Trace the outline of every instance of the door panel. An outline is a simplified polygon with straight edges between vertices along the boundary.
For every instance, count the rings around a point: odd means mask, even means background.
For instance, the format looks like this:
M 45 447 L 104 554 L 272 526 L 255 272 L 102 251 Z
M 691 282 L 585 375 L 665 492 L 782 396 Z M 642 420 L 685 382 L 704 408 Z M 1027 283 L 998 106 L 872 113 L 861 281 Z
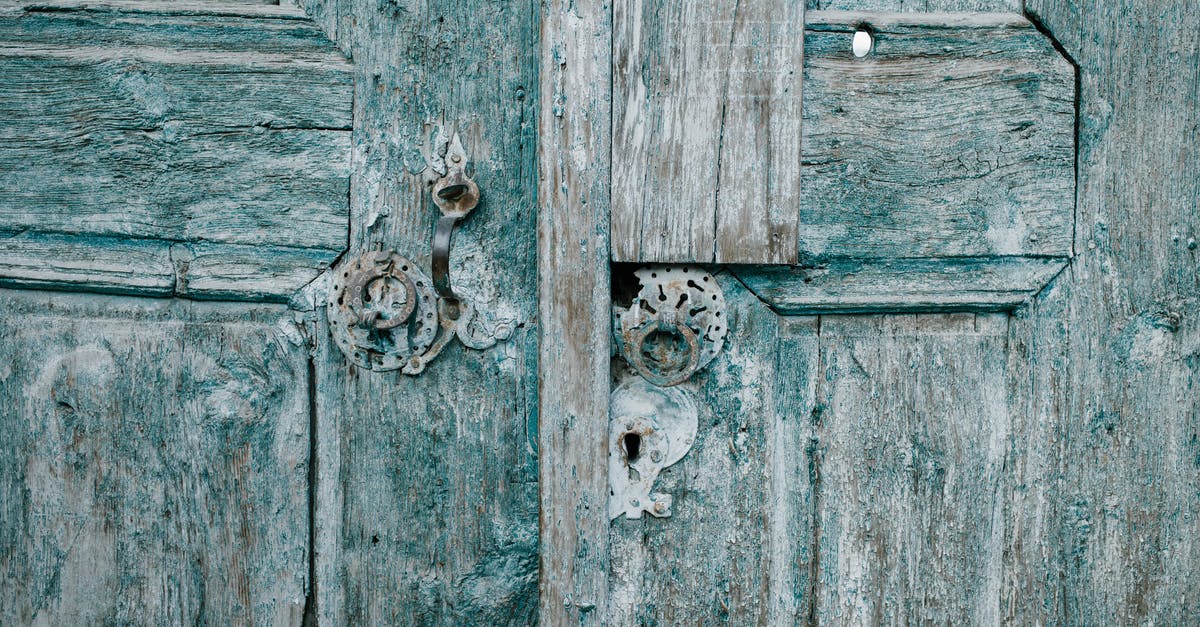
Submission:
M 998 623 L 1008 483 L 1005 472 L 1010 448 L 1006 363 L 1007 314 L 947 314 L 943 315 L 823 316 L 820 323 L 818 409 L 814 415 L 815 533 L 819 548 L 813 589 L 817 623 L 889 624 L 902 623 L 994 624 Z
M 0 624 L 296 624 L 303 615 L 308 577 L 309 370 L 307 352 L 285 308 L 0 290 L 0 434 L 0 577 Z
M 309 2 L 307 10 L 354 59 L 355 85 L 349 256 L 379 247 L 396 250 L 422 268 L 430 268 L 430 243 L 438 213 L 430 193 L 431 172 L 439 143 L 458 132 L 481 195 L 480 204 L 454 233 L 449 269 L 454 288 L 483 313 L 517 321 L 512 338 L 486 351 L 467 350 L 455 342 L 418 376 L 364 370 L 352 365 L 330 339 L 323 305 L 315 314 L 317 406 L 317 613 L 322 624 L 528 624 L 536 620 L 538 557 L 538 493 L 535 450 L 536 426 L 536 168 L 537 12 L 535 3 L 500 1 L 450 3 L 403 0 L 394 2 Z
M 0 194 L 0 285 L 214 299 L 286 302 L 345 248 L 352 78 L 349 62 L 297 8 L 210 4 L 183 9 L 179 3 L 150 2 L 91 4 L 66 2 L 17 8 L 0 19 Z

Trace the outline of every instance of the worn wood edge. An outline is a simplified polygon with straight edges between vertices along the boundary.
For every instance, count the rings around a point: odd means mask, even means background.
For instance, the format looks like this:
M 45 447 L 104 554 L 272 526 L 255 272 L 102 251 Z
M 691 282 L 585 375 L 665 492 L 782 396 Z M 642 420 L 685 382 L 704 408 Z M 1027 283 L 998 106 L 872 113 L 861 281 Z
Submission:
M 1058 257 L 983 257 L 971 258 L 873 260 L 833 260 L 818 267 L 734 266 L 729 269 L 754 294 L 781 315 L 849 313 L 989 312 L 1014 310 L 1027 303 L 1066 268 L 1070 260 Z
M 153 14 L 187 16 L 218 16 L 285 19 L 311 21 L 310 17 L 298 5 L 282 4 L 242 4 L 217 0 L 190 0 L 186 3 L 158 0 L 45 0 L 21 3 L 0 9 L 0 15 L 10 12 L 111 12 L 138 14 Z
M 0 285 L 11 288 L 210 300 L 286 303 L 297 292 L 312 281 L 342 253 L 341 249 L 310 248 L 177 242 L 163 240 L 34 233 L 18 233 L 0 237 Z
M 601 625 L 608 615 L 609 590 L 607 450 L 610 343 L 609 225 L 611 153 L 612 8 L 602 0 L 551 0 L 542 6 L 538 133 L 539 138 L 538 229 L 538 313 L 539 317 L 538 382 L 539 554 L 540 566 L 539 589 L 540 621 L 549 625 Z
M 891 28 L 904 27 L 915 27 L 923 29 L 982 29 L 1005 28 L 1033 28 L 1033 24 L 1021 14 L 1016 12 L 917 12 L 913 13 L 885 11 L 808 10 L 805 19 L 806 29 L 817 31 L 850 32 L 864 24 L 875 30 L 886 31 Z

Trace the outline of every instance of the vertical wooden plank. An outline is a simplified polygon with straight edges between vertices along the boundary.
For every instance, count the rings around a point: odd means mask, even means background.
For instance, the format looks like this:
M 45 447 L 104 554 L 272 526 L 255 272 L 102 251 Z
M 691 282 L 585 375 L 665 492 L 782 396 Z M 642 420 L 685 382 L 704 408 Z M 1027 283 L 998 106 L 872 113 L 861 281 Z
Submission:
M 726 297 L 730 333 L 724 351 L 712 364 L 678 388 L 695 398 L 700 411 L 698 435 L 692 449 L 680 462 L 664 470 L 654 489 L 674 496 L 671 518 L 615 519 L 611 532 L 613 596 L 609 625 L 719 623 L 742 625 L 794 624 L 805 618 L 811 544 L 811 511 L 807 454 L 816 378 L 816 318 L 789 320 L 781 333 L 781 319 L 728 274 L 718 276 Z M 622 376 L 638 376 L 621 367 Z
M 0 625 L 161 624 L 298 624 L 302 617 L 308 580 L 308 504 L 309 420 L 307 355 L 284 307 L 194 303 L 164 300 L 0 290 L 0 496 Z
M 1041 397 L 1055 421 L 1040 447 L 1056 461 L 1047 474 L 1051 491 L 1046 498 L 1058 508 L 1025 525 L 1046 540 L 1059 578 L 1061 617 L 1074 624 L 1194 624 L 1200 615 L 1200 405 L 1200 324 L 1195 313 L 1200 302 L 1200 178 L 1200 29 L 1200 3 L 1148 3 L 1126 0 L 1061 3 L 1031 0 L 1025 6 L 1078 62 L 1080 76 L 1078 182 L 1075 259 L 1049 306 L 1034 310 L 1022 333 L 1029 337 L 1043 332 L 1069 347 L 1064 374 L 1051 376 L 1063 363 L 1052 354 L 1031 353 L 1022 365 L 1057 388 Z M 1025 555 L 1025 563 L 1037 567 L 1037 555 Z
M 820 482 L 816 486 L 819 556 L 815 617 L 817 622 L 890 624 L 902 623 L 997 624 L 1004 524 L 1004 504 L 1000 498 L 1008 438 L 1008 413 L 1003 358 L 1007 321 L 1006 314 L 950 314 L 938 315 L 864 317 L 824 316 L 821 325 L 821 407 L 817 425 Z
M 538 174 L 538 288 L 540 333 L 538 400 L 539 470 L 541 497 L 541 621 L 548 625 L 601 625 L 608 614 L 608 588 L 607 447 L 610 343 L 611 339 L 608 228 L 609 213 L 612 47 L 611 5 L 602 0 L 552 0 L 544 3 L 542 15 Z
M 330 343 L 325 321 L 318 315 L 317 396 L 317 616 L 322 624 L 462 624 L 472 622 L 524 625 L 537 620 L 537 472 L 530 425 L 536 418 L 536 145 L 539 23 L 536 3 L 503 0 L 358 2 L 332 0 L 305 2 L 312 15 L 354 59 L 356 83 L 351 196 L 350 255 L 378 246 L 394 249 L 427 269 L 436 210 L 427 187 L 439 137 L 458 130 L 483 198 L 454 234 L 450 266 L 454 287 L 485 314 L 517 320 L 514 337 L 487 351 L 466 350 L 456 341 L 418 377 L 355 370 Z
M 803 3 L 776 0 L 683 2 L 679 0 L 620 0 L 614 4 L 613 63 L 613 153 L 612 236 L 614 261 L 761 263 L 795 263 L 797 253 L 803 28 Z

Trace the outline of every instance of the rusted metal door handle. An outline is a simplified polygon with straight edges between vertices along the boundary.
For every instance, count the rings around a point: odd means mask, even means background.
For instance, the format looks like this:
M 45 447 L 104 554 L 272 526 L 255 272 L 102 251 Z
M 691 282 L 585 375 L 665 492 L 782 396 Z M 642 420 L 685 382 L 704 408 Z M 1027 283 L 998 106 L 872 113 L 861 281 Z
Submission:
M 444 175 L 434 182 L 431 192 L 435 204 L 441 212 L 433 236 L 431 267 L 432 278 L 427 277 L 413 262 L 393 251 L 373 251 L 343 260 L 332 272 L 333 283 L 328 305 L 330 327 L 337 344 L 353 363 L 372 370 L 398 370 L 411 375 L 419 374 L 456 336 L 468 348 L 483 349 L 508 338 L 513 333 L 514 321 L 485 321 L 471 304 L 463 300 L 452 288 L 449 269 L 451 242 L 456 225 L 476 207 L 480 198 L 480 188 L 466 173 L 467 157 L 456 133 L 446 148 Z
M 466 173 L 466 155 L 459 138 L 455 135 L 447 150 L 445 161 L 447 168 L 446 174 L 435 183 L 432 192 L 434 202 L 442 213 L 437 223 L 433 239 L 431 267 L 434 289 L 443 300 L 446 312 L 453 320 L 460 316 L 460 299 L 452 289 L 449 272 L 450 247 L 455 226 L 477 206 L 480 194 L 478 186 Z

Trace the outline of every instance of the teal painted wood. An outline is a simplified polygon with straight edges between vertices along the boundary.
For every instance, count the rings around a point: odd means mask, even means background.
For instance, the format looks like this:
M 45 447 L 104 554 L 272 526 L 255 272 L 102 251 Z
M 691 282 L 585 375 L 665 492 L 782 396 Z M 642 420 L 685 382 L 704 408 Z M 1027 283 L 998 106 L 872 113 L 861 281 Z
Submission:
M 1021 0 L 807 0 L 807 7 L 811 10 L 891 11 L 928 13 L 935 12 L 1007 12 L 1020 13 L 1022 9 Z
M 1007 399 L 1004 355 L 1008 318 L 1005 314 L 951 314 L 947 315 L 821 316 L 820 363 L 814 430 L 816 483 L 814 490 L 817 555 L 812 599 L 815 624 L 999 624 L 1003 570 L 1010 407 Z
M 1067 260 L 1059 258 L 1000 257 L 961 257 L 938 259 L 894 259 L 882 260 L 836 259 L 807 266 L 761 266 L 739 267 L 732 270 L 747 287 L 779 313 L 789 315 L 819 313 L 875 313 L 955 311 L 1006 311 L 1026 305 L 1067 266 Z
M 0 290 L 0 455 L 0 623 L 7 625 L 52 624 L 299 624 L 308 583 L 308 470 L 309 448 L 308 357 L 285 308 L 105 296 Z
M 481 203 L 454 235 L 450 267 L 455 288 L 484 312 L 516 318 L 521 325 L 509 341 L 481 353 L 452 345 L 418 377 L 357 370 L 332 345 L 323 318 L 315 326 L 318 471 L 316 478 L 317 616 L 322 624 L 528 624 L 536 620 L 538 604 L 538 490 L 535 451 L 537 336 L 535 297 L 536 287 L 538 20 L 535 4 L 494 1 L 453 4 L 417 1 L 377 2 L 306 2 L 315 20 L 354 58 L 355 83 L 350 254 L 378 246 L 393 248 L 427 269 L 436 210 L 429 195 L 427 166 L 439 128 L 457 127 L 482 194 Z
M 1074 69 L 1029 21 L 1016 14 L 919 14 L 816 11 L 808 13 L 802 187 L 799 227 L 801 260 L 926 258 L 977 256 L 1070 256 L 1074 179 Z M 869 56 L 856 60 L 850 50 L 851 33 L 864 21 L 873 29 L 874 47 Z
M 207 298 L 285 301 L 345 248 L 351 113 L 350 63 L 298 9 L 262 8 L 233 5 L 117 2 L 88 5 L 60 2 L 7 10 L 0 18 L 0 234 L 0 284 Z M 137 249 L 122 269 L 121 250 Z
M 1012 591 L 1015 621 L 1028 623 L 1049 616 L 1047 622 L 1187 624 L 1200 618 L 1200 474 L 1197 469 L 1200 422 L 1200 330 L 1199 213 L 1200 117 L 1196 88 L 1200 81 L 1200 8 L 1194 3 L 1084 2 L 1064 3 L 1029 1 L 1026 8 L 1059 39 L 1080 65 L 1079 183 L 1075 261 L 1054 290 L 1022 319 L 1012 335 L 1022 350 L 1013 356 L 1027 376 L 1016 383 L 1031 413 L 1022 433 L 1025 476 L 1040 476 L 1014 505 L 1025 512 L 1014 535 L 1014 579 L 1028 584 Z

